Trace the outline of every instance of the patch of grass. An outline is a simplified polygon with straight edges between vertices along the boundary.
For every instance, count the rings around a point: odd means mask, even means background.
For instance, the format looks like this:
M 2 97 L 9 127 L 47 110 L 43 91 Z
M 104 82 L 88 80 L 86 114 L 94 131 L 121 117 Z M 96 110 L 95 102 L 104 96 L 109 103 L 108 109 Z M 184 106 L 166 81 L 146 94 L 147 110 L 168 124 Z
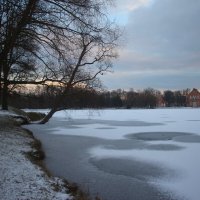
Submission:
M 102 200 L 97 196 L 94 198 L 90 197 L 89 191 L 87 192 L 82 192 L 84 191 L 80 190 L 80 187 L 75 183 L 68 183 L 65 179 L 66 186 L 65 186 L 68 190 L 69 193 L 73 195 L 72 196 L 75 198 L 72 200 Z
M 45 158 L 45 154 L 43 150 L 42 149 L 42 145 L 40 141 L 41 140 L 39 140 L 34 137 L 32 132 L 26 129 L 22 128 L 27 134 L 27 135 L 33 139 L 33 140 L 30 144 L 30 145 L 32 149 L 32 150 L 26 153 L 25 153 L 27 157 L 32 163 L 37 165 L 38 166 L 45 172 L 47 176 L 51 177 L 51 174 L 44 164 L 43 161 Z
M 67 188 L 69 193 L 72 194 L 73 198 L 74 196 L 74 200 L 91 200 L 90 195 L 89 197 L 89 193 L 84 192 L 80 190 L 79 186 L 75 183 L 67 183 L 66 181 L 66 188 Z
M 6 129 L 10 129 L 14 127 L 15 126 L 17 126 L 17 123 L 13 120 L 11 120 L 13 119 L 7 116 L 2 116 L 4 117 L 0 117 L 0 129 L 4 129 L 2 130 Z
M 25 111 L 22 110 L 14 107 L 10 107 L 9 105 L 8 109 L 9 111 L 15 114 L 16 114 L 16 116 L 12 116 L 12 117 L 18 125 L 27 124 L 30 122 L 30 119 Z
M 44 160 L 45 156 L 44 152 L 42 150 L 42 146 L 40 141 L 36 139 L 34 139 L 34 143 L 33 141 L 31 145 L 34 150 L 34 151 L 31 152 L 31 154 L 32 158 L 36 161 L 40 161 Z
M 29 117 L 31 121 L 38 121 L 42 119 L 46 116 L 44 113 L 34 112 L 28 112 L 26 113 L 28 117 Z
M 13 107 L 9 106 L 8 109 L 10 111 L 16 114 L 24 117 L 28 117 L 27 113 L 24 111 L 20 109 Z

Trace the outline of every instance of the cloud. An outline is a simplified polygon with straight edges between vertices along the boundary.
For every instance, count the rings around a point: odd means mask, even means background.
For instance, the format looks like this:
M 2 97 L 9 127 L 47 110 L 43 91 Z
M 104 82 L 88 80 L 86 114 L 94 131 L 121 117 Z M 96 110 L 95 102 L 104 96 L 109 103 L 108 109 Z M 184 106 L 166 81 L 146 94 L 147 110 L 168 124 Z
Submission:
M 142 6 L 146 6 L 150 4 L 153 1 L 151 0 L 119 0 L 116 2 L 116 6 L 118 10 L 128 11 L 132 11 L 137 9 Z
M 178 90 L 196 87 L 197 89 L 199 85 L 199 81 L 200 73 L 198 72 L 189 72 L 191 71 L 184 72 L 180 72 L 171 70 L 161 71 L 163 70 L 158 70 L 155 75 L 155 71 L 147 71 L 142 73 L 141 71 L 130 72 L 126 71 L 122 72 L 118 72 L 104 76 L 102 79 L 104 85 L 109 89 L 115 89 L 120 88 L 128 90 L 128 89 L 132 88 L 136 90 L 147 88 L 151 87 L 152 88 L 163 90 L 168 90 L 166 89 L 174 90 Z
M 196 0 L 161 0 L 163 1 L 157 0 L 152 7 L 144 8 L 144 7 L 133 12 L 129 19 L 129 23 L 127 27 L 129 33 L 129 37 L 131 44 L 136 50 L 144 52 L 152 52 L 155 54 L 161 55 L 164 53 L 170 54 L 170 56 L 176 56 L 182 55 L 186 53 L 191 53 L 195 52 L 200 49 L 200 42 L 199 38 L 200 30 L 199 22 L 200 12 L 200 1 Z
M 115 4 L 114 8 L 111 8 L 110 12 L 111 18 L 117 21 L 118 21 L 119 24 L 126 24 L 128 20 L 130 12 L 131 12 L 143 6 L 146 6 L 151 4 L 153 0 L 118 0 L 114 2 L 116 3 Z
M 199 24 L 200 12 L 200 0 L 167 0 L 141 1 L 118 1 L 124 10 L 130 8 L 129 17 L 127 21 L 125 33 L 126 41 L 122 51 L 120 49 L 120 57 L 118 61 L 114 63 L 115 68 L 114 68 L 120 83 L 124 81 L 123 86 L 132 87 L 137 81 L 137 87 L 146 87 L 148 83 L 149 86 L 166 87 L 173 88 L 196 87 L 200 88 L 200 82 L 196 80 L 200 73 L 200 28 Z M 115 75 L 109 76 L 114 80 Z M 114 87 L 115 80 L 112 82 L 112 87 Z M 115 86 L 117 88 L 117 81 Z

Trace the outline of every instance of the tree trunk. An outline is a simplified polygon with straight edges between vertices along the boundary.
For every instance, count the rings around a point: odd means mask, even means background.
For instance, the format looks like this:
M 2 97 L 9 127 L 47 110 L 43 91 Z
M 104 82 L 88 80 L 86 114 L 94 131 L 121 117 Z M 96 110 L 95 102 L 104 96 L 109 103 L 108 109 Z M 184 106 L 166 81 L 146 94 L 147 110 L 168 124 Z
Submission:
M 49 120 L 57 110 L 58 109 L 52 108 L 48 114 L 38 123 L 40 124 L 44 124 L 48 122 Z
M 8 85 L 7 80 L 4 80 L 3 88 L 2 95 L 2 110 L 8 110 Z
M 9 68 L 6 62 L 6 64 L 5 64 L 4 62 L 3 69 L 3 81 L 2 96 L 2 110 L 8 110 L 8 78 Z
M 56 98 L 56 100 L 53 107 L 50 111 L 39 123 L 39 124 L 43 124 L 47 123 L 52 116 L 53 116 L 55 112 L 66 109 L 66 107 L 63 107 L 62 104 L 63 100 L 67 97 L 66 96 L 69 92 L 69 87 L 70 89 L 69 85 L 65 88 L 65 92 L 64 90 L 63 94 Z
M 1 81 L 2 75 L 2 67 L 0 65 L 0 105 L 2 105 L 2 79 Z

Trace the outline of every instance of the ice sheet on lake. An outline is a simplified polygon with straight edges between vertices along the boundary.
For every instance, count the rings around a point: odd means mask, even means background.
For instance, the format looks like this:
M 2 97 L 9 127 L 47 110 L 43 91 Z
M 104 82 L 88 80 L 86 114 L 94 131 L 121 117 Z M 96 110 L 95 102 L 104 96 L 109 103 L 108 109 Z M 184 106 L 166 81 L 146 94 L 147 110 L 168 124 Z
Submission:
M 53 118 L 46 127 L 50 133 L 55 134 L 94 137 L 115 141 L 117 145 L 95 147 L 89 150 L 93 163 L 100 164 L 95 161 L 98 160 L 116 159 L 115 161 L 120 159 L 129 159 L 137 161 L 138 163 L 147 162 L 155 166 L 156 165 L 162 166 L 162 168 L 174 170 L 180 175 L 172 177 L 158 178 L 155 184 L 158 187 L 167 188 L 177 193 L 186 197 L 190 200 L 199 200 L 200 192 L 199 188 L 200 182 L 200 175 L 199 171 L 200 167 L 200 158 L 199 154 L 200 150 L 200 109 L 184 108 L 182 109 L 155 109 L 145 110 L 141 109 L 135 110 L 134 109 L 126 110 L 121 109 L 119 110 L 99 110 L 95 111 L 91 110 L 70 110 L 66 112 L 61 111 L 56 113 Z M 129 141 L 128 149 L 123 146 L 123 141 Z

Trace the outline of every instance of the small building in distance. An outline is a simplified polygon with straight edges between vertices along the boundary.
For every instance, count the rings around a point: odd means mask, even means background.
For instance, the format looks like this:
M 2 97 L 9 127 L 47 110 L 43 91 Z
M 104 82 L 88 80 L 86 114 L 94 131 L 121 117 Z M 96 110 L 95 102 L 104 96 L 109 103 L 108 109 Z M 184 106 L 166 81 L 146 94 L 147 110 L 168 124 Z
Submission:
M 193 88 L 193 89 L 187 96 L 187 106 L 194 107 L 200 107 L 200 93 L 197 89 Z

